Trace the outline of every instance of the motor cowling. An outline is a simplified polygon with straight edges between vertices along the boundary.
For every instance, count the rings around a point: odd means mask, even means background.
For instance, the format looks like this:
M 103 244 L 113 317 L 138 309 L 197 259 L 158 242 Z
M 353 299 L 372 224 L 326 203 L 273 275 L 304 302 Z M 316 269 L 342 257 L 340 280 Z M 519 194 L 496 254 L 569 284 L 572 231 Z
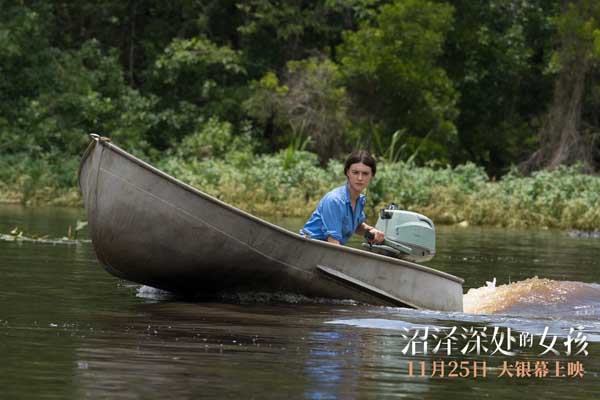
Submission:
M 414 262 L 421 262 L 431 260 L 435 254 L 435 227 L 431 219 L 419 213 L 397 209 L 396 204 L 391 204 L 387 207 L 381 210 L 375 228 L 385 233 L 385 240 L 383 244 L 372 245 L 364 242 L 363 246 L 374 252 Z

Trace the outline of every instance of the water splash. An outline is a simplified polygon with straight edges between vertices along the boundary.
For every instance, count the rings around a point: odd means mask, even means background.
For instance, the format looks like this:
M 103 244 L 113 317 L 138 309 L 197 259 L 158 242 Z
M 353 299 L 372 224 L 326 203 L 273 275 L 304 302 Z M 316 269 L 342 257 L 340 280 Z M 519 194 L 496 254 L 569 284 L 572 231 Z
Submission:
M 486 286 L 469 290 L 463 297 L 463 308 L 465 313 L 474 314 L 509 314 L 543 316 L 560 316 L 598 317 L 600 313 L 600 285 L 569 281 L 558 281 L 536 277 L 500 286 L 495 286 L 495 279 L 491 282 L 486 282 Z
M 161 300 L 167 300 L 172 298 L 173 294 L 167 291 L 156 288 L 149 286 L 143 285 L 137 289 L 136 297 L 152 300 L 160 301 Z

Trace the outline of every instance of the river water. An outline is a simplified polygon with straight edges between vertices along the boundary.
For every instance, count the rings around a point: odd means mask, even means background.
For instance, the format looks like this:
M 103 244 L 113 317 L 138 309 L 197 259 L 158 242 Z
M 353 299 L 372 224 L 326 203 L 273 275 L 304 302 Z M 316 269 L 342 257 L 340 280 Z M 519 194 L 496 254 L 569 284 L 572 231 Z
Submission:
M 185 303 L 158 291 L 114 278 L 98 265 L 89 242 L 52 241 L 67 234 L 68 227 L 84 217 L 82 210 L 53 208 L 32 209 L 0 205 L 0 233 L 6 234 L 17 226 L 27 236 L 48 235 L 48 239 L 35 242 L 0 240 L 0 399 L 97 399 L 295 398 L 318 399 L 391 398 L 437 399 L 522 398 L 592 399 L 600 396 L 600 245 L 599 239 L 573 239 L 558 231 L 520 231 L 484 228 L 438 227 L 437 256 L 427 265 L 465 278 L 465 313 L 448 313 L 363 305 L 350 301 L 329 302 L 284 295 L 271 298 L 261 293 L 232 302 L 208 303 Z M 282 219 L 274 222 L 295 230 L 303 221 Z

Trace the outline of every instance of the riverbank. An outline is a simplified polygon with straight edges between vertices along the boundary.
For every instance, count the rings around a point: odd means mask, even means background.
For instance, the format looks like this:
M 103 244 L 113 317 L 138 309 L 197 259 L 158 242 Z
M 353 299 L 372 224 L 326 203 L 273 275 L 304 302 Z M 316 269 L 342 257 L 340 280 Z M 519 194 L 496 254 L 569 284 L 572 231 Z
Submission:
M 574 167 L 564 167 L 551 172 L 542 171 L 526 177 L 511 172 L 498 181 L 489 178 L 481 167 L 471 164 L 454 167 L 418 166 L 405 162 L 387 163 L 383 160 L 368 191 L 367 211 L 372 217 L 388 203 L 395 202 L 399 207 L 425 214 L 439 224 L 460 224 L 523 228 L 527 227 L 573 229 L 592 231 L 600 228 L 600 210 L 597 206 L 600 195 L 600 177 L 582 174 Z M 273 216 L 306 217 L 312 212 L 320 198 L 330 189 L 344 183 L 341 162 L 333 160 L 324 168 L 319 167 L 315 154 L 297 151 L 290 155 L 284 152 L 273 155 L 228 157 L 227 161 L 220 159 L 197 159 L 180 157 L 172 155 L 153 161 L 158 168 L 224 201 L 256 215 Z M 22 168 L 15 174 L 3 174 L 0 183 L 0 203 L 19 203 L 30 206 L 50 205 L 81 206 L 82 202 L 77 188 L 74 166 L 65 177 L 65 166 L 48 165 L 41 173 L 29 174 Z M 76 160 L 65 160 L 66 165 L 76 165 Z

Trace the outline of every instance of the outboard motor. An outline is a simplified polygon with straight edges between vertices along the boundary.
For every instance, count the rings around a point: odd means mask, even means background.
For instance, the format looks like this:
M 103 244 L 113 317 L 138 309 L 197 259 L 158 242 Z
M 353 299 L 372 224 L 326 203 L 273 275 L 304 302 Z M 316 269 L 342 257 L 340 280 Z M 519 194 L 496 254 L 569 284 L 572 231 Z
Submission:
M 431 260 L 435 254 L 435 228 L 433 222 L 426 216 L 411 211 L 398 210 L 396 205 L 392 203 L 380 211 L 380 215 L 375 228 L 385 233 L 385 240 L 383 244 L 375 244 L 363 243 L 363 246 L 374 252 L 385 255 L 415 262 L 421 262 Z M 369 240 L 370 231 L 364 236 Z

